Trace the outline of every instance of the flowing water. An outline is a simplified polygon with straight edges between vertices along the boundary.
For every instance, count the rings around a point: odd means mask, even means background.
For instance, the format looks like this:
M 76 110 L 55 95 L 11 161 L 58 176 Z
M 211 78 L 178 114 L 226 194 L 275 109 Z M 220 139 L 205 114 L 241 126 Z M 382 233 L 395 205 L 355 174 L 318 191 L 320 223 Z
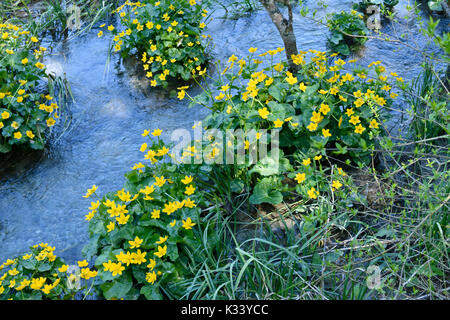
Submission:
M 125 174 L 135 162 L 144 161 L 138 149 L 145 139 L 140 135 L 146 129 L 160 128 L 164 130 L 163 138 L 168 139 L 171 131 L 177 128 L 190 128 L 194 122 L 200 120 L 208 113 L 200 106 L 188 110 L 186 100 L 180 101 L 170 97 L 161 90 L 141 90 L 142 81 L 115 59 L 106 67 L 109 41 L 107 37 L 97 38 L 95 29 L 85 35 L 55 46 L 45 63 L 56 73 L 65 74 L 71 86 L 75 101 L 69 108 L 71 122 L 66 124 L 50 142 L 45 153 L 28 166 L 16 166 L 0 177 L 0 262 L 27 251 L 29 246 L 43 241 L 57 247 L 56 252 L 70 263 L 82 258 L 81 249 L 88 239 L 88 225 L 84 217 L 91 202 L 81 196 L 94 184 L 98 185 L 100 194 L 122 188 Z M 282 46 L 281 38 L 266 12 L 262 10 L 236 20 L 219 19 L 225 12 L 219 8 L 213 14 L 214 19 L 207 28 L 214 40 L 213 59 L 224 61 L 232 54 L 245 56 L 249 47 L 258 47 L 260 52 Z M 375 60 L 382 60 L 388 71 L 393 71 L 409 80 L 420 71 L 417 61 L 422 58 L 415 50 L 376 40 L 370 40 L 361 54 L 359 63 L 366 65 Z M 300 50 L 314 49 L 325 50 L 327 28 L 301 17 L 296 10 L 294 28 Z M 423 48 L 413 21 L 409 25 L 385 26 L 383 31 L 393 35 L 402 33 L 406 28 L 412 28 L 415 37 L 406 41 L 415 41 Z M 351 0 L 330 0 L 328 9 L 319 11 L 318 18 L 332 11 L 348 10 L 351 6 Z M 402 1 L 397 7 L 398 14 L 403 17 L 406 13 L 405 6 L 409 1 Z M 316 1 L 308 1 L 308 5 L 313 9 Z

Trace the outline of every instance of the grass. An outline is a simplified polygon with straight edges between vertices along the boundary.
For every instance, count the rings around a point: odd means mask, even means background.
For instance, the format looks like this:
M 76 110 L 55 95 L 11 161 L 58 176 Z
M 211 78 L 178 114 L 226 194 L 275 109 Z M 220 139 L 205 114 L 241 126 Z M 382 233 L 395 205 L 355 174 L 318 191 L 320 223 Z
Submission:
M 447 109 L 448 97 L 441 85 L 437 75 L 434 73 L 430 64 L 424 64 L 423 71 L 420 75 L 413 80 L 408 92 L 408 101 L 412 108 L 413 117 L 411 121 L 410 129 L 414 136 L 414 139 L 419 140 L 440 137 L 449 139 L 450 129 L 447 125 L 450 120 Z
M 409 153 L 392 153 L 386 150 L 378 153 L 382 166 L 369 166 L 363 169 L 346 167 L 355 181 L 355 187 L 344 201 L 322 198 L 313 205 L 285 203 L 269 212 L 260 208 L 253 208 L 256 212 L 251 219 L 239 219 L 240 213 L 247 213 L 248 198 L 245 194 L 235 195 L 231 202 L 231 210 L 218 203 L 205 212 L 205 221 L 215 232 L 204 232 L 202 249 L 191 253 L 192 259 L 189 263 L 193 277 L 180 285 L 184 294 L 181 299 L 414 299 L 449 299 L 449 214 L 450 187 L 448 183 L 450 176 L 448 150 L 419 156 Z M 281 230 L 273 228 L 274 224 L 281 226 Z M 416 166 L 421 166 L 421 172 L 417 173 Z

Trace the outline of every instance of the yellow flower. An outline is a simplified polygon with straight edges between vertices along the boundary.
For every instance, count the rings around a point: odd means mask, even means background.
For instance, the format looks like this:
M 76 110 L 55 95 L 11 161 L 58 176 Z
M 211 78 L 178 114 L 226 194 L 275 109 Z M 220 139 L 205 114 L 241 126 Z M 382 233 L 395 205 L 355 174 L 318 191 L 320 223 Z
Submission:
M 25 260 L 29 260 L 32 256 L 32 254 L 28 254 L 21 257 Z
M 154 184 L 159 187 L 161 187 L 165 184 L 166 180 L 164 177 L 165 176 L 160 176 L 162 177 L 155 177 L 155 182 Z
M 318 123 L 311 122 L 307 127 L 308 130 L 312 132 L 316 130 L 318 125 L 316 124 Z
M 196 188 L 192 185 L 188 186 L 187 186 L 185 190 L 185 194 L 190 195 L 192 195 L 194 192 Z
M 156 281 L 157 277 L 156 273 L 153 271 L 154 272 L 150 272 L 146 273 L 146 281 L 150 283 L 151 284 L 152 284 Z
M 379 127 L 379 126 L 378 122 L 374 119 L 372 120 L 371 121 L 369 127 L 371 128 L 378 129 Z
M 160 258 L 162 258 L 165 254 L 166 256 L 167 249 L 167 245 L 163 246 L 165 247 L 158 246 L 158 250 L 153 254 Z
M 366 130 L 360 123 L 359 125 L 355 127 L 355 133 L 361 134 Z
M 184 206 L 188 208 L 192 208 L 196 206 L 195 201 L 194 201 L 189 198 L 188 197 L 185 201 L 184 199 Z
M 309 158 L 305 159 L 302 161 L 303 166 L 304 165 L 307 166 L 311 164 L 311 159 Z
M 117 263 L 112 263 L 112 267 L 111 265 L 110 270 L 112 272 L 112 276 L 121 275 L 125 268 L 125 267 L 121 265 L 123 264 L 119 262 Z
M 143 143 L 140 148 L 140 152 L 145 152 L 145 151 L 147 148 L 147 143 Z
M 311 189 L 307 191 L 307 193 L 310 199 L 317 199 L 318 193 L 314 187 L 311 188 Z
M 196 224 L 192 222 L 191 218 L 188 218 L 184 221 L 183 219 L 182 223 L 182 227 L 187 230 L 192 229 L 192 227 L 196 225 Z
M 14 134 L 14 138 L 18 140 L 20 140 L 22 137 L 22 133 L 20 132 L 15 132 Z
M 30 139 L 33 139 L 35 136 L 32 131 L 28 130 L 27 129 L 26 134 Z
M 290 85 L 294 85 L 298 81 L 296 77 L 290 76 L 286 77 L 285 79 Z
M 110 232 L 114 230 L 115 229 L 115 225 L 114 222 L 111 221 L 107 226 L 107 232 Z
M 160 149 L 158 149 L 156 156 L 163 156 L 169 152 L 169 149 L 164 146 Z
M 276 64 L 273 68 L 275 70 L 279 72 L 281 72 L 283 70 L 284 66 L 282 63 L 280 63 Z
M 58 271 L 62 273 L 66 272 L 68 269 L 68 265 L 62 265 L 59 269 L 58 267 Z
M 92 188 L 87 190 L 87 194 L 84 196 L 82 197 L 87 198 L 88 198 L 96 191 L 98 187 L 95 185 L 93 185 Z
M 167 234 L 165 237 L 161 237 L 161 235 L 158 241 L 156 241 L 156 244 L 162 244 L 167 241 L 168 237 Z
M 342 183 L 338 182 L 340 181 L 334 180 L 332 183 L 332 188 L 333 190 L 337 189 L 336 190 L 342 187 Z
M 14 276 L 20 273 L 19 272 L 16 268 L 13 269 L 8 271 L 8 274 L 12 276 Z
M 281 128 L 283 125 L 284 121 L 283 121 L 279 119 L 278 119 L 274 121 L 275 128 Z
M 360 106 L 364 104 L 364 100 L 360 98 L 358 99 L 357 99 L 354 103 L 356 107 L 362 107 Z
M 7 119 L 10 117 L 10 113 L 6 111 L 3 111 L 1 115 L 2 119 L 6 120 Z
M 261 118 L 266 119 L 267 119 L 267 118 L 270 113 L 265 106 L 264 108 L 258 109 L 258 114 L 259 114 Z
M 150 262 L 147 266 L 147 268 L 150 268 L 148 269 L 153 270 L 156 265 L 156 261 L 153 259 L 149 259 L 149 263 Z
M 306 177 L 306 174 L 304 173 L 297 173 L 296 177 L 295 178 L 295 179 L 299 184 L 304 181 L 305 181 Z
M 24 64 L 24 65 L 28 63 L 28 59 L 26 58 L 25 58 L 21 60 L 22 64 Z
M 156 137 L 161 135 L 162 131 L 161 129 L 155 129 L 151 134 Z
M 363 97 L 362 96 L 362 92 L 359 90 L 355 92 L 353 92 L 353 95 L 357 98 Z
M 322 134 L 325 138 L 330 137 L 331 137 L 331 135 L 329 131 L 329 129 L 322 129 Z
M 339 99 L 344 102 L 347 102 L 347 98 L 346 98 L 341 95 L 339 95 Z
M 131 240 L 127 242 L 130 244 L 130 248 L 132 249 L 137 248 L 139 248 L 142 243 L 143 243 L 143 239 L 140 239 L 140 238 L 136 236 L 134 240 L 132 242 Z
M 94 218 L 94 212 L 91 211 L 88 215 L 85 216 L 85 220 L 89 221 L 92 220 L 93 216 Z
M 56 122 L 55 119 L 51 118 L 48 118 L 46 122 L 48 127 L 52 127 Z
M 265 82 L 265 86 L 269 86 L 273 83 L 274 79 L 272 77 L 268 78 Z
M 353 109 L 351 108 L 350 108 L 345 111 L 347 112 L 345 112 L 348 117 L 351 117 L 354 113 Z
M 359 116 L 351 116 L 351 119 L 349 121 L 351 124 L 356 125 L 359 123 L 360 123 Z
M 84 267 L 88 266 L 88 262 L 85 260 L 81 261 L 78 261 L 77 263 L 79 267 Z
M 303 92 L 305 92 L 307 87 L 302 81 L 299 85 L 299 89 Z
M 331 110 L 329 106 L 327 104 L 323 104 L 322 102 L 320 109 L 318 110 L 324 114 L 322 115 L 325 115 Z
M 218 100 L 222 100 L 225 96 L 223 92 L 222 91 L 219 95 L 215 96 L 215 99 Z
M 44 284 L 46 280 L 46 278 L 41 277 L 39 278 L 35 278 L 31 279 L 31 283 L 30 288 L 34 290 L 39 290 Z
M 339 89 L 336 87 L 332 87 L 330 90 L 330 94 L 335 95 L 339 92 Z
M 185 178 L 181 180 L 182 183 L 186 185 L 192 182 L 193 181 L 193 177 L 191 176 L 185 176 Z
M 124 215 L 123 213 L 121 214 L 117 217 L 116 218 L 116 222 L 117 220 L 118 224 L 123 225 L 127 223 L 130 217 L 130 215 Z
M 151 214 L 151 218 L 154 219 L 159 219 L 160 217 L 160 210 L 156 210 L 156 209 L 152 211 Z

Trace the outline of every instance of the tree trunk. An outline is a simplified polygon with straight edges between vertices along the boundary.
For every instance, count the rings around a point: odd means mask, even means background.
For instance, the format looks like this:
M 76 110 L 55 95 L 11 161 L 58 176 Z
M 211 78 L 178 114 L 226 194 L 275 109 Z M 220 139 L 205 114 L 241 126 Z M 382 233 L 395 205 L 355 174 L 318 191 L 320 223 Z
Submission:
M 291 56 L 293 55 L 297 55 L 298 51 L 296 43 L 296 39 L 293 30 L 293 18 L 292 7 L 289 0 L 276 0 L 288 6 L 288 20 L 284 18 L 277 5 L 275 0 L 260 0 L 261 3 L 265 8 L 269 14 L 273 22 L 277 28 L 284 43 L 285 51 L 289 66 L 290 71 L 295 74 L 298 70 L 298 66 L 293 63 Z

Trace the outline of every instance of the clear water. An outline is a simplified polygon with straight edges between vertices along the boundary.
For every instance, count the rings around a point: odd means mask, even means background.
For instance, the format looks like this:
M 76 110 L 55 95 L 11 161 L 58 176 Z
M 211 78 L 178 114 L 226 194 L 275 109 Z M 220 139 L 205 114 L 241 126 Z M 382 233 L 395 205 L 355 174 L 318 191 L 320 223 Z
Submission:
M 124 182 L 124 175 L 134 163 L 144 160 L 138 148 L 145 139 L 140 135 L 146 129 L 162 128 L 164 132 L 163 137 L 168 139 L 170 132 L 177 128 L 190 128 L 194 122 L 202 119 L 207 113 L 205 109 L 199 108 L 187 109 L 187 101 L 170 98 L 161 90 L 141 90 L 142 82 L 128 70 L 115 58 L 105 71 L 109 41 L 107 37 L 97 38 L 97 30 L 93 30 L 87 34 L 55 47 L 45 63 L 55 72 L 64 73 L 71 85 L 75 101 L 70 107 L 72 122 L 50 141 L 48 151 L 28 165 L 11 167 L 6 174 L 0 175 L 0 261 L 26 252 L 29 246 L 43 241 L 57 247 L 56 252 L 70 263 L 82 258 L 81 249 L 88 239 L 88 224 L 85 220 L 90 201 L 81 197 L 87 189 L 96 183 L 101 194 L 121 188 Z M 215 60 L 225 61 L 230 55 L 245 56 L 249 47 L 258 47 L 262 51 L 282 46 L 281 38 L 266 12 L 262 10 L 236 20 L 221 20 L 224 13 L 218 6 L 208 30 L 214 40 L 212 54 Z M 419 73 L 417 61 L 422 58 L 416 51 L 377 40 L 369 40 L 359 62 L 364 66 L 375 60 L 382 60 L 389 71 L 394 71 L 408 80 Z M 327 29 L 300 16 L 297 11 L 294 28 L 300 50 L 314 49 L 325 50 Z M 324 1 L 330 5 L 328 9 L 319 11 L 320 18 L 328 12 L 350 9 L 351 1 L 342 0 Z M 386 26 L 383 31 L 393 35 L 403 32 L 407 26 Z M 422 48 L 424 44 L 411 22 L 414 38 L 406 41 L 416 41 Z M 407 1 L 403 1 L 396 7 L 400 15 L 404 15 Z M 309 1 L 310 8 L 314 8 L 316 1 Z

